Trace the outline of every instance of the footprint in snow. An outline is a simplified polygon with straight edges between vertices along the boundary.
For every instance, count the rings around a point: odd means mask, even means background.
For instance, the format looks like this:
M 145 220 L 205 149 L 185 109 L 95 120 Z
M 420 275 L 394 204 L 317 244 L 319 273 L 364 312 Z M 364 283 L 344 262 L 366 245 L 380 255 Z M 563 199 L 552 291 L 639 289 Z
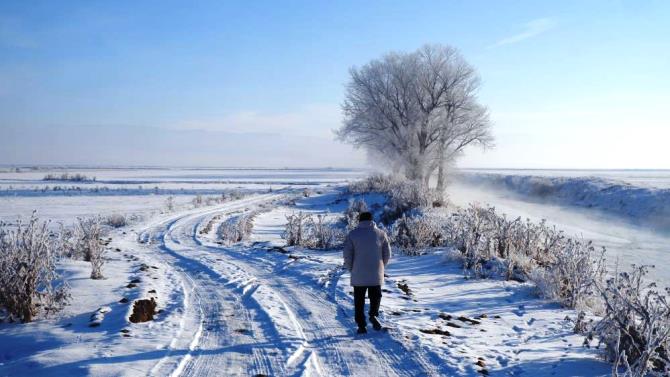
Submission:
M 520 317 L 523 317 L 525 314 L 525 306 L 523 305 L 519 305 L 518 308 L 512 311 L 515 314 Z
M 502 356 L 497 356 L 496 359 L 499 364 L 503 367 L 505 367 L 508 365 L 509 361 L 506 357 Z
M 531 318 L 531 319 L 527 321 L 528 326 L 532 326 L 536 320 L 535 318 Z

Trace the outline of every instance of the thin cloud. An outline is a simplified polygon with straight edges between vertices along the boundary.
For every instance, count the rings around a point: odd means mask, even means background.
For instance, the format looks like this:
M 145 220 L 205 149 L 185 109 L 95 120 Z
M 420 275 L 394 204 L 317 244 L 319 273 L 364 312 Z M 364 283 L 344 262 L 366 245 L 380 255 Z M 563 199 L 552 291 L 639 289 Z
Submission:
M 318 136 L 332 138 L 332 130 L 339 127 L 341 120 L 341 111 L 337 105 L 327 104 L 313 104 L 287 112 L 272 112 L 268 113 L 255 111 L 241 111 L 222 116 L 203 119 L 193 119 L 177 124 L 175 128 L 182 129 L 192 129 L 222 131 L 246 133 L 264 133 Z
M 523 31 L 519 33 L 502 39 L 497 42 L 492 46 L 499 46 L 517 43 L 530 38 L 537 36 L 546 32 L 556 27 L 557 23 L 556 21 L 550 18 L 538 18 L 540 19 L 535 19 L 528 22 L 523 25 Z

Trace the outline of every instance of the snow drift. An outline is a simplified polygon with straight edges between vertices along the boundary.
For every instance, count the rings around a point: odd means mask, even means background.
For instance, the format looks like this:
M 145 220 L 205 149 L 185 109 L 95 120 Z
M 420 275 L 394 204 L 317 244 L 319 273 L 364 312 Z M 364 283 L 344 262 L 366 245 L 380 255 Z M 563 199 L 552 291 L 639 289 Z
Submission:
M 558 204 L 594 208 L 626 219 L 633 222 L 660 230 L 670 230 L 670 189 L 635 186 L 625 182 L 595 177 L 560 177 L 521 175 L 507 175 L 488 173 L 461 173 L 458 178 L 466 183 L 486 186 L 498 189 L 502 188 L 530 198 L 550 201 Z

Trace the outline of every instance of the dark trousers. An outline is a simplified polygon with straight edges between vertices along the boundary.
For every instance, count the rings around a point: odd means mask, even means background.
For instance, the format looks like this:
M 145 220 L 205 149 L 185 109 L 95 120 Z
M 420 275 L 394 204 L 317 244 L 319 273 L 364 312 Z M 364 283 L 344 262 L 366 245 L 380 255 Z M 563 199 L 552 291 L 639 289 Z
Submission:
M 370 299 L 370 309 L 368 313 L 370 317 L 377 317 L 379 314 L 379 310 L 382 294 L 381 285 L 375 286 L 354 286 L 355 321 L 359 327 L 366 327 L 366 319 L 364 313 L 366 290 Z

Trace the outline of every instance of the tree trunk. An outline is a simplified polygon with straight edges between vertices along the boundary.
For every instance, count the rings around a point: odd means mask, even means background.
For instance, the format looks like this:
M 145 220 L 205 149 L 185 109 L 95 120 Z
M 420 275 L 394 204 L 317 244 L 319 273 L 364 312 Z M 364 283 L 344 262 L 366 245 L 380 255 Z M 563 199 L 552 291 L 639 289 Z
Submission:
M 32 308 L 32 303 L 25 305 L 21 318 L 21 322 L 24 323 L 32 322 L 33 317 Z
M 427 171 L 423 179 L 423 183 L 426 188 L 428 188 L 429 187 L 430 179 L 432 175 L 432 171 Z
M 446 179 L 445 163 L 440 163 L 438 169 L 437 185 L 436 188 L 438 192 L 444 192 L 445 189 Z
M 412 159 L 410 166 L 406 170 L 406 175 L 409 180 L 416 182 L 423 183 L 424 178 L 424 174 L 422 162 L 418 159 Z

